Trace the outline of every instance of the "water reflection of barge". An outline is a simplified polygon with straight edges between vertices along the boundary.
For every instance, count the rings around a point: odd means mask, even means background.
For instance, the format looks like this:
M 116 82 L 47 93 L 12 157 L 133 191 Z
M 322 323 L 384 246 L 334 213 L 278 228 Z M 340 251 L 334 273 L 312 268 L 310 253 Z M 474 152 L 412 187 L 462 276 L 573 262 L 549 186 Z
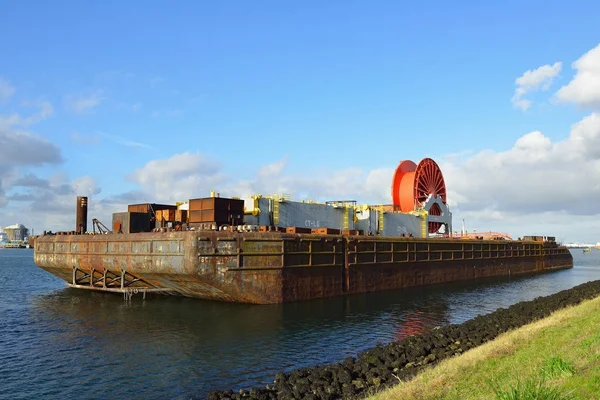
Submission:
M 191 200 L 182 206 L 147 204 L 129 206 L 129 212 L 113 214 L 112 231 L 97 235 L 67 234 L 45 235 L 35 238 L 35 262 L 42 268 L 65 280 L 71 287 L 119 293 L 156 292 L 207 299 L 264 304 L 303 300 L 487 277 L 546 271 L 573 267 L 573 259 L 568 249 L 558 245 L 552 237 L 525 237 L 521 240 L 451 239 L 451 214 L 446 202 L 446 190 L 441 172 L 433 160 L 426 159 L 417 165 L 409 161 L 400 162 L 393 179 L 392 192 L 393 205 L 387 206 L 357 206 L 355 202 L 343 201 L 324 204 L 293 202 L 283 196 L 255 197 L 246 200 L 215 197 Z M 77 229 L 84 232 L 87 224 L 87 198 L 78 198 Z

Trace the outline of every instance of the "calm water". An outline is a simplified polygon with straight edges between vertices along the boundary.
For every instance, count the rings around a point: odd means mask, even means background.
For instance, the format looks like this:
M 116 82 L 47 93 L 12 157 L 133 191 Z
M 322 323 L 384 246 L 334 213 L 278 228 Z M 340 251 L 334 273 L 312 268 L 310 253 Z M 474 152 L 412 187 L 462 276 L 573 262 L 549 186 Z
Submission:
M 370 347 L 444 324 L 460 322 L 518 302 L 553 293 L 592 280 L 600 279 L 600 251 L 584 254 L 581 249 L 574 249 L 575 269 L 513 279 L 491 279 L 476 283 L 448 284 L 432 287 L 271 306 L 254 306 L 162 297 L 143 300 L 139 295 L 127 302 L 121 295 L 96 293 L 65 288 L 63 282 L 35 266 L 31 249 L 1 249 L 0 257 L 0 398 L 13 399 L 114 398 L 121 397 L 179 399 L 205 395 L 211 389 L 246 388 L 271 383 L 276 372 L 322 363 L 338 361 Z

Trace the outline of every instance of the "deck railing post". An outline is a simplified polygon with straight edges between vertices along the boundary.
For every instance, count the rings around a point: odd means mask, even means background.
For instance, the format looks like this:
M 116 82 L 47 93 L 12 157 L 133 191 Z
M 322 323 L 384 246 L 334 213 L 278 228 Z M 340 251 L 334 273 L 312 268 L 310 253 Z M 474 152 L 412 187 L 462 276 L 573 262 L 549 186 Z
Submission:
M 344 253 L 344 286 L 343 291 L 346 292 L 349 290 L 349 254 L 350 248 L 349 239 L 346 237 L 342 239 L 342 249 Z
M 373 263 L 376 264 L 377 262 L 377 244 L 374 240 L 373 243 Z

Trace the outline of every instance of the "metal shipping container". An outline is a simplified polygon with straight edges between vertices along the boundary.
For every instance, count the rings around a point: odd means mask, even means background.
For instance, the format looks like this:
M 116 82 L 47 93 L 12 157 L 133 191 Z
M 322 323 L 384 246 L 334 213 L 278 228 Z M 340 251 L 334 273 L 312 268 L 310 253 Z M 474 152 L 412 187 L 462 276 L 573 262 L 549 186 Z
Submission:
M 424 237 L 423 234 L 424 230 L 424 226 L 427 222 L 420 217 L 415 215 L 402 213 L 390 213 L 388 212 L 383 214 L 383 229 L 380 228 L 382 236 L 412 236 L 418 238 Z
M 119 213 L 114 213 L 112 226 L 113 228 L 113 232 L 132 233 L 147 232 L 151 231 L 151 223 L 150 219 L 151 217 L 149 213 L 127 212 L 121 212 Z
M 231 211 L 237 213 L 243 213 L 244 207 L 244 201 L 240 199 L 236 199 L 217 197 L 207 197 L 209 198 L 191 199 L 189 201 L 189 211 L 206 210 L 210 210 Z
M 258 200 L 258 206 L 260 213 L 257 218 L 250 218 L 251 216 L 246 216 L 245 223 L 249 224 L 253 223 L 264 226 L 292 227 L 309 228 L 354 229 L 354 210 L 351 208 L 341 207 L 337 208 L 329 205 L 314 203 L 306 203 L 290 201 L 279 201 L 267 198 L 262 198 Z

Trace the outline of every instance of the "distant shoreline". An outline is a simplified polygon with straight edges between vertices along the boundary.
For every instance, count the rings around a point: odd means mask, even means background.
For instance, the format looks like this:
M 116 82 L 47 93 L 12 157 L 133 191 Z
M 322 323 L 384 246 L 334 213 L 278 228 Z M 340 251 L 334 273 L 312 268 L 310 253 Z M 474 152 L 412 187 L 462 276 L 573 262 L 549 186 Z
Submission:
M 4 242 L 0 243 L 0 249 L 29 249 L 30 247 L 28 242 Z

